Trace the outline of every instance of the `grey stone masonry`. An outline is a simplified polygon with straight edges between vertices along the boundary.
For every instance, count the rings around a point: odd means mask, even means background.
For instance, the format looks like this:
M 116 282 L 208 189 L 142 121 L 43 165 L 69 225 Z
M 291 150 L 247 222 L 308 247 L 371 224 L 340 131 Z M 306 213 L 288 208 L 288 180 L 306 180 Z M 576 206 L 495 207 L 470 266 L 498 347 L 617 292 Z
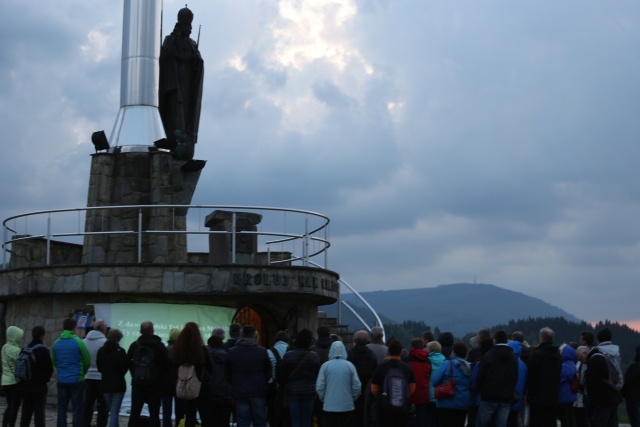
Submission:
M 201 171 L 183 170 L 184 161 L 177 160 L 171 153 L 161 151 L 144 152 L 100 153 L 92 155 L 92 160 L 87 203 L 87 207 L 139 205 L 190 205 Z M 85 237 L 82 258 L 83 263 L 126 263 L 137 262 L 140 249 L 142 262 L 153 263 L 187 262 L 187 239 L 185 234 L 143 234 L 140 242 L 137 230 L 186 231 L 186 208 L 179 209 L 155 207 L 151 208 L 129 208 L 92 210 L 87 213 L 84 231 L 102 233 L 109 232 L 114 234 L 89 235 Z

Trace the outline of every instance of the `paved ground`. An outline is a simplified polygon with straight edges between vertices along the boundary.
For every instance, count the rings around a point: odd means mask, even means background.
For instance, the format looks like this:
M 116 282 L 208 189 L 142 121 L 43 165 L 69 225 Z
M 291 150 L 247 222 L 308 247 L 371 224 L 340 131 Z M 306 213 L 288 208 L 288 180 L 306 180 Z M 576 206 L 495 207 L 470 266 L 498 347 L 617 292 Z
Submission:
M 57 423 L 57 405 L 53 404 L 47 404 L 45 408 L 45 421 L 46 427 L 56 427 Z M 6 401 L 3 397 L 0 402 L 0 414 L 4 414 L 6 407 Z M 128 421 L 128 417 L 120 417 L 119 425 L 123 427 L 127 425 Z M 67 415 L 67 421 L 69 426 L 71 426 L 72 416 L 71 411 Z M 18 416 L 18 420 L 16 426 L 20 426 L 20 417 L 21 415 L 19 411 Z M 34 424 L 33 417 L 31 421 L 31 426 L 35 425 Z M 94 426 L 95 424 L 95 414 L 94 416 Z

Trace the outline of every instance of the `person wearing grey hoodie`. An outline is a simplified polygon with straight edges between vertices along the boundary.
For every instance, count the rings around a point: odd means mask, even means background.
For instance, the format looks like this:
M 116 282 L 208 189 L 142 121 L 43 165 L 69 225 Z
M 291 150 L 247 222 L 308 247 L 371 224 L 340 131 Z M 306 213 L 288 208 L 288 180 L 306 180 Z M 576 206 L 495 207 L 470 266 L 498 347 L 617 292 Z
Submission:
M 618 425 L 618 418 L 617 407 L 623 400 L 621 392 L 609 384 L 609 370 L 605 356 L 620 359 L 620 351 L 619 346 L 612 343 L 612 333 L 610 329 L 604 328 L 598 332 L 597 337 L 599 344 L 592 349 L 587 357 L 586 384 L 586 389 L 589 399 L 589 406 L 591 413 L 591 427 L 604 427 Z
M 354 401 L 360 396 L 362 386 L 357 374 L 355 366 L 347 360 L 347 351 L 342 341 L 336 341 L 331 344 L 329 352 L 329 360 L 320 367 L 316 383 L 316 391 L 320 400 L 323 404 L 323 418 L 326 426 L 339 427 L 349 427 L 351 423 L 351 417 L 355 407 Z
M 2 371 L 1 384 L 6 394 L 7 406 L 4 413 L 3 420 L 3 427 L 14 427 L 17 418 L 17 414 L 20 406 L 20 396 L 16 388 L 18 382 L 14 374 L 15 362 L 21 351 L 21 343 L 24 332 L 22 329 L 15 326 L 8 326 L 6 333 L 7 340 L 2 349 L 1 355 L 2 367 Z
M 103 320 L 97 320 L 93 325 L 93 329 L 86 336 L 84 341 L 91 359 L 90 367 L 85 375 L 84 415 L 83 419 L 84 427 L 91 427 L 91 423 L 94 410 L 94 405 L 97 401 L 97 427 L 106 427 L 108 420 L 108 413 L 101 388 L 102 373 L 98 370 L 96 362 L 98 351 L 104 344 L 107 340 L 106 336 L 107 330 L 107 323 Z

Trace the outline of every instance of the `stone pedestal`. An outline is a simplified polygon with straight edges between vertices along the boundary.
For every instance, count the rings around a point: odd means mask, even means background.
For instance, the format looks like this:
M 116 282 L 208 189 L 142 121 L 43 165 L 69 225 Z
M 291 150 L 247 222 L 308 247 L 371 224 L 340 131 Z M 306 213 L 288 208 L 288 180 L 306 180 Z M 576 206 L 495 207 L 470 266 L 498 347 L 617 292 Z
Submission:
M 87 207 L 137 205 L 190 205 L 200 174 L 200 169 L 187 167 L 193 163 L 177 160 L 170 152 L 144 152 L 100 153 L 92 155 Z M 156 230 L 185 231 L 187 208 L 141 208 L 102 209 L 89 211 L 86 218 L 85 232 L 118 233 L 85 236 L 82 263 L 138 263 L 138 252 L 141 247 L 141 262 L 152 263 L 187 262 L 187 238 L 185 234 L 142 234 L 142 241 L 137 231 Z
M 262 215 L 246 212 L 235 212 L 216 210 L 207 216 L 205 220 L 205 227 L 207 227 L 212 231 L 223 231 L 226 233 L 220 234 L 209 234 L 209 262 L 214 265 L 223 265 L 232 263 L 233 251 L 233 238 L 231 233 L 233 229 L 233 217 L 235 213 L 235 225 L 236 229 L 235 246 L 236 264 L 256 264 L 255 258 L 257 251 L 257 235 L 248 233 L 243 234 L 242 231 L 257 232 L 257 225 L 262 221 Z

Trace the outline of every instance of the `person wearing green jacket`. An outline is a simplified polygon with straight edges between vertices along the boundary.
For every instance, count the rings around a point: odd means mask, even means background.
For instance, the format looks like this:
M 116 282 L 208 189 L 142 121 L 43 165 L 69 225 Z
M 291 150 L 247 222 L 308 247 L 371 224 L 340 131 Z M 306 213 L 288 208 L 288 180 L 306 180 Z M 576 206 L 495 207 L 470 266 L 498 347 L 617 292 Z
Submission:
M 75 319 L 68 318 L 63 321 L 63 331 L 60 337 L 54 344 L 52 350 L 52 361 L 57 370 L 58 410 L 57 427 L 67 427 L 67 408 L 70 400 L 73 408 L 73 427 L 83 427 L 84 397 L 84 376 L 90 367 L 91 359 L 89 352 L 84 342 L 75 334 L 76 323 Z
M 7 340 L 1 351 L 2 372 L 1 383 L 6 395 L 7 403 L 3 418 L 3 427 L 14 427 L 16 422 L 18 412 L 20 405 L 20 396 L 17 390 L 17 385 L 18 381 L 14 376 L 15 363 L 21 351 L 21 343 L 24 332 L 22 329 L 15 326 L 8 326 L 6 333 Z

